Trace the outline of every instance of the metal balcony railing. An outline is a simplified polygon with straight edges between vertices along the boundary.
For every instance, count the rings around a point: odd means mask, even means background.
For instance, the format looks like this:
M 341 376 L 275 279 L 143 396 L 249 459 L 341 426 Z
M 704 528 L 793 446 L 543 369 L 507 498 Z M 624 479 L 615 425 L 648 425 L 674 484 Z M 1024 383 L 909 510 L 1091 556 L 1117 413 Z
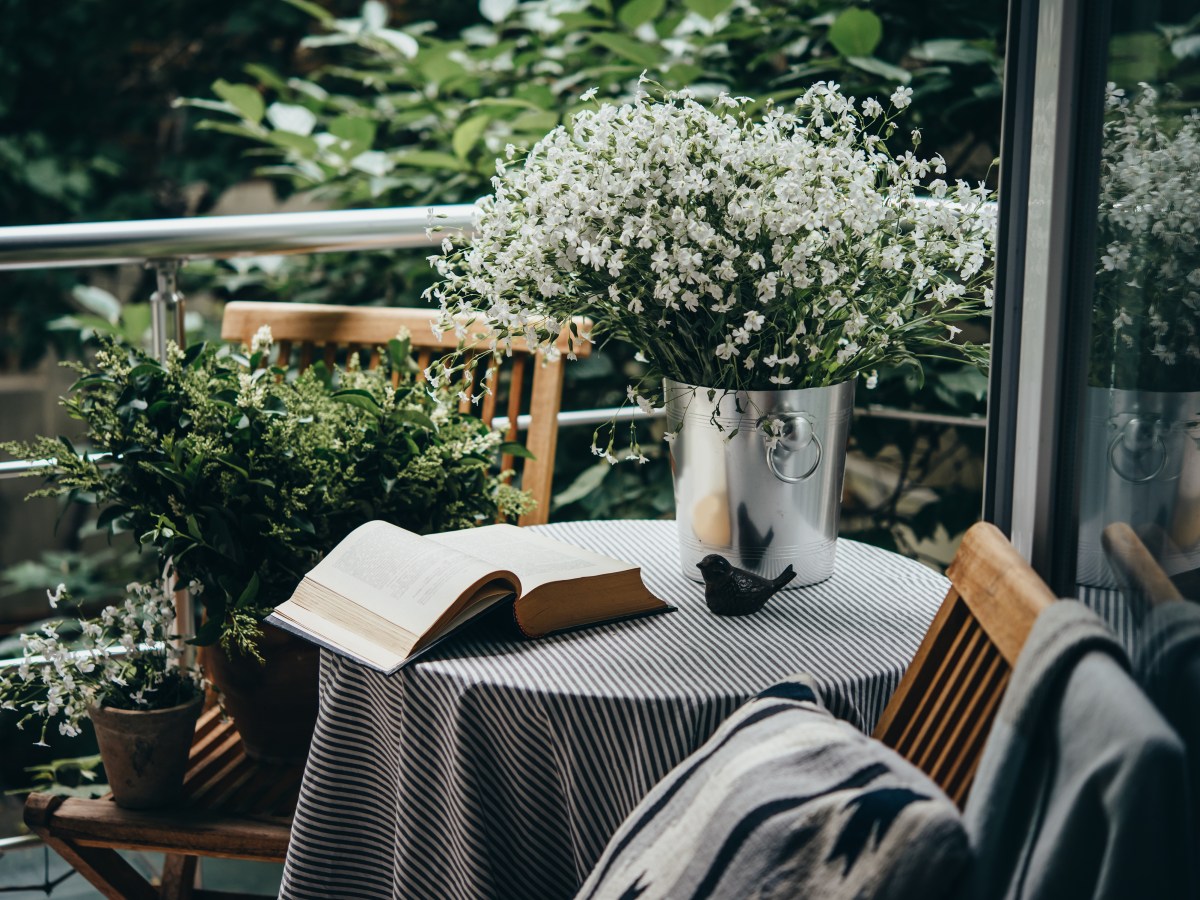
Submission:
M 157 291 L 150 297 L 152 351 L 162 359 L 169 339 L 183 342 L 184 298 L 178 287 L 179 269 L 189 260 L 430 247 L 438 242 L 430 228 L 460 229 L 469 232 L 474 222 L 475 206 L 467 204 L 441 206 L 208 217 L 138 221 L 6 227 L 0 229 L 0 270 L 143 264 L 156 270 Z M 923 413 L 872 405 L 856 409 L 860 415 L 970 427 L 983 427 L 983 418 Z M 635 407 L 562 411 L 558 423 L 564 427 L 649 418 Z M 47 460 L 0 461 L 0 478 L 23 474 L 47 464 Z M 528 428 L 528 416 L 518 418 L 518 429 Z M 494 424 L 504 430 L 508 420 L 499 417 Z

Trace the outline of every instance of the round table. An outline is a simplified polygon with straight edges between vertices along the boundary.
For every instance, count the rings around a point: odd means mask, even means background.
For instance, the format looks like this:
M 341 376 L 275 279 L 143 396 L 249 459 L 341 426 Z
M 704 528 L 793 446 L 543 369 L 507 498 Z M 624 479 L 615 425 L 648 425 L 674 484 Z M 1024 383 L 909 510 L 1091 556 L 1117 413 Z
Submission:
M 814 674 L 827 707 L 865 730 L 872 728 L 931 621 L 949 585 L 942 576 L 913 561 L 857 542 L 839 540 L 835 575 L 825 583 L 778 593 L 758 614 L 742 618 L 717 618 L 703 605 L 703 586 L 682 577 L 673 521 L 611 521 L 555 524 L 540 529 L 550 536 L 639 564 L 647 587 L 679 611 L 526 641 L 491 637 L 479 627 L 443 643 L 430 655 L 389 677 L 326 651 L 322 660 L 320 714 L 298 804 L 281 897 L 464 898 L 571 898 L 621 821 L 660 778 L 706 740 L 724 718 L 756 693 L 791 673 Z

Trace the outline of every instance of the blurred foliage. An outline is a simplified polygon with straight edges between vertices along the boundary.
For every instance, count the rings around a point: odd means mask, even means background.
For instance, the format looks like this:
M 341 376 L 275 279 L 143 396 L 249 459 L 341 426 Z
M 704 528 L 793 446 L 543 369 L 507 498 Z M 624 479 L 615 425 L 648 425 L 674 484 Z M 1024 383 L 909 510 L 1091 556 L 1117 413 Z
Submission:
M 723 90 L 781 102 L 792 99 L 818 78 L 840 81 L 849 93 L 887 95 L 901 82 L 914 90 L 911 123 L 923 130 L 925 149 L 945 153 L 953 175 L 983 177 L 998 147 L 1001 62 L 998 47 L 1005 12 L 1002 1 L 879 2 L 869 10 L 838 0 L 803 0 L 754 6 L 744 0 L 630 0 L 615 7 L 611 0 L 481 0 L 479 19 L 450 32 L 429 21 L 403 26 L 390 21 L 386 5 L 368 0 L 357 18 L 339 18 L 307 0 L 289 0 L 314 14 L 319 31 L 301 42 L 308 49 L 328 48 L 325 62 L 303 78 L 259 65 L 244 66 L 247 82 L 215 81 L 213 98 L 187 101 L 213 115 L 197 127 L 243 137 L 263 164 L 256 170 L 338 204 L 409 205 L 470 201 L 487 191 L 495 160 L 508 142 L 527 147 L 576 111 L 578 94 L 595 85 L 604 99 L 631 95 L 643 70 L 668 89 L 690 86 L 703 96 Z
M 192 127 L 193 113 L 171 105 L 174 98 L 202 91 L 222 73 L 247 63 L 290 65 L 308 18 L 280 0 L 208 0 L 196 3 L 173 0 L 73 0 L 52 7 L 26 2 L 4 2 L 0 25 L 0 226 L 187 215 L 202 210 L 222 189 L 244 176 L 237 149 Z M 34 365 L 50 345 L 77 350 L 77 336 L 67 331 L 50 331 L 49 322 L 78 308 L 70 296 L 79 275 L 68 270 L 0 273 L 0 370 Z
M 224 188 L 256 173 L 270 177 L 282 193 L 310 191 L 332 206 L 468 202 L 487 190 L 494 155 L 508 142 L 530 144 L 572 112 L 577 95 L 594 84 L 609 98 L 628 92 L 644 68 L 665 85 L 787 99 L 818 78 L 834 79 L 856 94 L 887 94 L 898 81 L 915 90 L 911 121 L 923 129 L 924 151 L 944 153 L 955 176 L 983 178 L 999 146 L 1001 46 L 1006 5 L 1002 0 L 797 0 L 753 5 L 745 0 L 418 0 L 361 3 L 357 0 L 128 0 L 120 4 L 78 0 L 49 16 L 28 5 L 9 4 L 0 29 L 0 224 L 187 215 L 205 211 Z M 412 305 L 432 276 L 421 252 L 397 252 L 254 259 L 188 265 L 183 287 L 192 294 L 215 287 L 222 298 Z M 64 269 L 0 275 L 0 368 L 34 364 L 50 343 L 70 351 L 95 333 L 117 331 L 132 339 L 145 330 L 146 306 L 126 306 L 117 313 L 109 299 Z M 671 514 L 672 503 L 663 447 L 647 466 L 594 467 L 588 428 L 560 433 L 556 518 Z M 614 347 L 568 369 L 564 408 L 618 406 L 639 364 Z M 887 373 L 874 395 L 860 389 L 859 399 L 943 412 L 982 412 L 982 400 L 956 392 L 957 367 L 930 366 L 925 389 L 906 383 L 893 397 Z M 894 455 L 907 483 L 921 478 L 928 436 L 906 436 L 907 424 L 858 417 L 851 440 L 874 453 Z M 952 487 L 921 508 L 924 516 L 952 523 L 978 512 L 979 497 Z M 899 533 L 907 505 L 870 512 L 888 533 Z M 875 506 L 849 498 L 846 527 L 862 534 L 856 510 Z M 644 445 L 652 445 L 658 425 L 640 425 Z M 133 293 L 140 300 L 151 291 L 149 273 Z
M 882 0 L 867 7 L 839 0 L 806 0 L 758 5 L 734 0 L 481 0 L 478 17 L 465 16 L 450 27 L 438 22 L 396 23 L 382 4 L 368 0 L 355 18 L 337 18 L 306 0 L 289 1 L 313 14 L 317 31 L 301 44 L 325 55 L 307 76 L 247 66 L 244 80 L 219 80 L 211 98 L 187 101 L 211 114 L 198 127 L 239 137 L 262 175 L 336 205 L 416 205 L 470 201 L 488 191 L 496 157 L 508 142 L 527 147 L 572 114 L 579 94 L 594 85 L 609 99 L 629 95 L 643 69 L 668 88 L 690 86 L 700 94 L 730 92 L 787 102 L 817 78 L 838 80 L 849 92 L 887 96 L 898 82 L 913 87 L 912 123 L 922 128 L 924 151 L 944 153 L 954 177 L 986 178 L 998 145 L 1004 2 Z M 853 441 L 864 453 L 895 455 L 898 485 L 881 500 L 850 499 L 846 531 L 916 554 L 918 541 L 937 536 L 939 522 L 952 538 L 979 515 L 981 492 L 977 478 L 966 488 L 952 478 L 915 510 L 910 485 L 942 477 L 947 441 L 960 465 L 982 468 L 982 429 L 962 437 L 944 426 L 859 418 Z M 272 261 L 269 268 L 247 264 L 222 282 L 233 296 L 344 302 L 414 303 L 431 276 L 417 253 L 362 257 Z M 647 465 L 613 467 L 591 461 L 587 429 L 562 431 L 556 469 L 555 519 L 670 515 L 673 509 L 667 460 L 653 425 L 643 425 L 642 446 L 658 446 Z M 945 413 L 983 413 L 983 376 L 953 364 L 930 365 L 927 386 L 887 374 L 874 396 L 859 399 Z M 639 370 L 629 349 L 614 345 L 568 370 L 565 408 L 614 406 L 624 402 L 624 386 Z
M 30 766 L 25 769 L 33 790 L 88 799 L 99 798 L 109 792 L 100 755 L 93 754 L 85 756 L 55 759 L 48 763 Z

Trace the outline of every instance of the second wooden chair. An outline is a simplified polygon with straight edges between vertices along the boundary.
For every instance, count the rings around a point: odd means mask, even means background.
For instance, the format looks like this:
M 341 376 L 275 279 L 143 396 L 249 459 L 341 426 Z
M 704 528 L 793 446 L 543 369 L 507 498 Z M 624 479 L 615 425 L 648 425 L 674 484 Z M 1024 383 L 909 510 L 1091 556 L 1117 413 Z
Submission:
M 303 369 L 320 359 L 330 366 L 357 352 L 365 365 L 374 369 L 380 362 L 379 348 L 407 328 L 419 366 L 422 370 L 455 347 L 455 337 L 439 335 L 433 328 L 437 315 L 435 310 L 260 302 L 234 302 L 226 305 L 221 334 L 223 340 L 249 343 L 262 325 L 270 326 L 278 359 Z M 483 421 L 491 426 L 499 408 L 505 411 L 505 440 L 517 440 L 521 412 L 529 410 L 525 445 L 534 458 L 525 461 L 520 473 L 520 485 L 532 494 L 538 505 L 520 519 L 520 525 L 541 524 L 548 520 L 564 372 L 561 358 L 553 361 L 534 354 L 523 340 L 516 340 L 506 374 L 496 370 L 491 377 L 492 392 L 484 396 L 477 406 L 466 399 L 459 404 L 463 412 L 477 410 Z M 489 351 L 493 334 L 486 328 L 468 327 L 464 350 L 469 354 L 483 354 Z M 569 350 L 581 358 L 590 354 L 590 342 L 576 338 L 568 349 L 568 333 L 565 329 L 556 345 L 563 355 Z M 461 385 L 468 398 L 481 388 L 476 380 Z M 585 319 L 574 322 L 577 332 L 586 338 L 590 325 Z M 515 460 L 508 456 L 501 460 L 502 469 L 512 468 Z
M 989 523 L 978 523 L 969 529 L 947 573 L 952 586 L 873 734 L 928 774 L 960 807 L 964 804 L 1013 666 L 1039 613 L 1057 598 L 999 530 Z

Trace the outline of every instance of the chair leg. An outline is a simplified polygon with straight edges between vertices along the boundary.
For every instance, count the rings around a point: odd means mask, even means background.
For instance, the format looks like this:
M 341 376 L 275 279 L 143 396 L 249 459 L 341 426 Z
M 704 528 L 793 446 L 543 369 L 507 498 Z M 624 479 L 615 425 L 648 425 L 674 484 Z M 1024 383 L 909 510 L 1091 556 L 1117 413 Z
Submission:
M 69 840 L 51 834 L 49 826 L 55 811 L 63 800 L 62 796 L 34 793 L 27 800 L 24 817 L 27 825 L 49 846 L 104 895 L 111 900 L 158 900 L 159 894 L 128 862 L 113 849 L 80 846 Z
M 109 900 L 158 900 L 159 894 L 131 865 L 114 850 L 104 848 L 82 847 L 65 840 L 40 835 L 45 843 L 53 849 Z
M 192 900 L 194 889 L 198 857 L 176 854 L 169 854 L 165 856 L 162 873 L 160 893 L 161 900 Z

